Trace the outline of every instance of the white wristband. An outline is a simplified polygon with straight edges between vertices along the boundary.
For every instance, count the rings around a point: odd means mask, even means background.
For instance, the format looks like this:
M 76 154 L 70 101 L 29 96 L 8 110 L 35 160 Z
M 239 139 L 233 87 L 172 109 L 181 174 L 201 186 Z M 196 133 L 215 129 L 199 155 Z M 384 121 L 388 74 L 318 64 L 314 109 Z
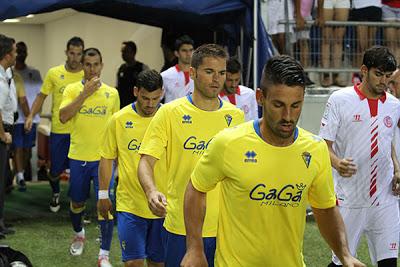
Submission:
M 109 197 L 109 195 L 108 190 L 99 190 L 98 193 L 98 199 L 108 199 Z

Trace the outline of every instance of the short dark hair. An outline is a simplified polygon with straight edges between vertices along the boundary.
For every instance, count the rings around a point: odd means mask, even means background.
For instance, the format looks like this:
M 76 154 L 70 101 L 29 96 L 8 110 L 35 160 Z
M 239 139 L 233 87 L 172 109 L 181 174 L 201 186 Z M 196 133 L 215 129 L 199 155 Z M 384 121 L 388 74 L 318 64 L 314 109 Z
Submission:
M 2 34 L 0 34 L 0 60 L 2 60 L 5 56 L 11 52 L 12 52 L 13 48 L 13 44 L 15 43 L 15 40 L 12 38 L 6 36 Z
M 222 58 L 226 60 L 227 58 L 227 54 L 223 47 L 219 45 L 215 44 L 204 44 L 197 48 L 193 53 L 191 61 L 191 65 L 193 68 L 197 68 L 202 64 L 203 60 L 203 58 L 207 57 Z
M 152 92 L 156 90 L 161 88 L 162 90 L 163 83 L 162 76 L 155 70 L 144 70 L 138 74 L 136 86 L 139 90 L 143 89 L 149 92 Z
M 395 71 L 397 67 L 397 63 L 395 57 L 386 46 L 373 46 L 365 51 L 363 58 L 363 65 L 365 65 L 368 69 L 372 68 L 376 68 L 380 70 L 385 72 L 388 71 Z
M 305 88 L 306 82 L 306 75 L 302 66 L 298 61 L 291 57 L 286 55 L 278 55 L 280 56 L 275 56 L 268 60 L 263 70 L 260 86 L 265 96 L 267 90 L 270 85 L 276 85 L 281 84 L 289 86 L 300 86 Z
M 76 36 L 72 37 L 72 38 L 68 40 L 66 48 L 68 50 L 70 46 L 82 47 L 83 50 L 84 48 L 84 41 L 79 37 Z
M 18 47 L 22 46 L 23 47 L 26 49 L 27 49 L 27 46 L 25 42 L 21 41 L 19 42 L 17 42 L 16 45 Z
M 102 56 L 100 52 L 97 48 L 88 48 L 84 50 L 82 56 L 81 60 L 82 64 L 84 62 L 84 58 L 87 56 L 91 56 L 92 57 L 98 55 L 100 58 L 100 62 L 102 62 Z
M 137 46 L 136 46 L 135 42 L 131 41 L 124 41 L 123 44 L 127 47 L 131 49 L 134 54 L 136 54 L 137 50 Z
M 227 60 L 226 71 L 230 73 L 237 73 L 241 71 L 241 65 L 237 58 L 236 57 L 232 57 Z
M 175 51 L 179 51 L 179 49 L 180 49 L 182 45 L 187 44 L 194 46 L 194 42 L 192 38 L 187 35 L 184 35 L 182 36 L 177 39 L 176 38 L 175 45 Z

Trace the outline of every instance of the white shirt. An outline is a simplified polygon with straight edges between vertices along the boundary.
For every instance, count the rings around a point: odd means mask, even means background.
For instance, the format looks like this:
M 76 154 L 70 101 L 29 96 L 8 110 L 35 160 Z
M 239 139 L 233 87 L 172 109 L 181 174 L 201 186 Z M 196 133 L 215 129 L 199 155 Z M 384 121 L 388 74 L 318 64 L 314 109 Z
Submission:
M 163 85 L 165 92 L 165 104 L 193 92 L 194 88 L 194 82 L 190 77 L 188 72 L 184 72 L 180 70 L 178 65 L 174 65 L 176 66 L 171 67 L 160 74 L 162 75 L 163 81 Z
M 382 7 L 381 0 L 354 0 L 352 1 L 353 5 L 352 8 L 358 9 L 373 6 L 378 7 Z
M 10 124 L 14 124 L 14 114 L 17 110 L 17 102 L 16 91 L 14 82 L 12 78 L 12 74 L 11 67 L 4 71 L 4 67 L 0 64 L 0 110 L 2 117 L 3 123 Z
M 245 116 L 245 120 L 248 121 L 258 119 L 258 107 L 254 90 L 251 89 L 245 86 L 239 85 L 237 89 L 236 90 L 235 94 L 229 95 L 225 95 L 224 91 L 220 93 L 220 98 L 231 103 L 244 112 Z
M 393 165 L 391 157 L 391 145 L 400 115 L 400 102 L 392 95 L 386 94 L 378 100 L 368 100 L 356 86 L 342 89 L 335 92 L 329 98 L 321 123 L 320 136 L 325 139 L 333 142 L 333 150 L 340 159 L 351 157 L 358 168 L 356 174 L 349 178 L 341 177 L 337 171 L 333 169 L 333 174 L 335 181 L 335 189 L 339 206 L 355 208 L 364 207 L 389 205 L 395 203 L 396 199 L 391 190 L 391 184 L 393 176 Z
M 14 71 L 19 73 L 23 79 L 26 97 L 28 102 L 29 108 L 31 109 L 34 101 L 38 93 L 39 93 L 43 82 L 39 71 L 36 69 L 29 66 L 26 66 L 26 68 L 22 70 L 15 70 L 14 68 Z M 18 119 L 16 123 L 18 124 L 24 123 L 25 119 L 25 117 L 20 107 L 18 107 L 18 112 L 19 114 Z M 40 122 L 40 118 L 39 114 L 36 114 L 33 119 L 33 123 L 38 123 Z

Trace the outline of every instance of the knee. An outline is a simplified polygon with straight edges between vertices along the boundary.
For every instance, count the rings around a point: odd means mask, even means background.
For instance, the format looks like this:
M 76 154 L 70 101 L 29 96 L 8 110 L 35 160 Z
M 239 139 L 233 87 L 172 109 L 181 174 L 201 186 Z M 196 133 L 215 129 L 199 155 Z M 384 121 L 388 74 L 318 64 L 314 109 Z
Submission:
M 71 201 L 70 204 L 70 209 L 72 213 L 78 214 L 84 211 L 85 209 L 85 203 L 83 202 L 75 202 Z
M 49 181 L 52 182 L 58 182 L 59 180 L 59 175 L 56 175 L 48 174 Z

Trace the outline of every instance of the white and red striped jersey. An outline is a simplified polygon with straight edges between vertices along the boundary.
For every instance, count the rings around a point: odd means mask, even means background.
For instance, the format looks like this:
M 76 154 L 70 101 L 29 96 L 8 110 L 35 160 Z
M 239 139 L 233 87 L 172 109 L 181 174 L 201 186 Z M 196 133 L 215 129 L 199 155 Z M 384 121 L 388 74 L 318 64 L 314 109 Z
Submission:
M 244 112 L 246 121 L 258 119 L 258 107 L 254 90 L 251 89 L 245 86 L 239 85 L 236 90 L 235 93 L 236 94 L 226 95 L 222 90 L 219 97 L 223 100 L 228 101 Z
M 338 205 L 346 207 L 364 207 L 389 205 L 395 202 L 397 198 L 391 193 L 391 183 L 393 176 L 393 165 L 391 157 L 391 145 L 400 115 L 400 102 L 394 96 L 385 93 L 380 99 L 368 99 L 359 89 L 358 85 L 336 91 L 329 97 L 321 123 L 320 136 L 325 139 L 333 142 L 333 149 L 336 155 L 341 159 L 348 157 L 352 157 L 357 167 L 357 173 L 349 178 L 341 177 L 337 171 L 333 170 Z
M 174 66 L 161 73 L 163 79 L 163 83 L 165 98 L 165 104 L 193 92 L 194 88 L 194 84 L 193 80 L 189 77 L 189 72 L 185 72 L 180 69 L 178 64 Z

